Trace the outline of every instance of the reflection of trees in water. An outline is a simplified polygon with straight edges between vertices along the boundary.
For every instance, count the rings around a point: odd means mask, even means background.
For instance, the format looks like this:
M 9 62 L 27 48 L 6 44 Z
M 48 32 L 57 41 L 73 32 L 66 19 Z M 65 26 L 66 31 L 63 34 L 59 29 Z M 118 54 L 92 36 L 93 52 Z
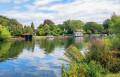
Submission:
M 29 43 L 25 41 L 20 42 L 22 41 L 16 41 L 14 42 L 6 42 L 0 43 L 0 61 L 2 61 L 6 60 L 10 58 L 13 58 L 18 57 L 19 54 L 22 53 L 24 48 L 26 48 L 28 50 L 32 49 L 33 52 L 34 48 L 34 44 L 33 46 L 34 42 L 29 42 Z
M 79 49 L 82 49 L 84 45 L 84 39 L 82 38 L 61 38 L 63 39 L 59 38 L 54 38 L 56 39 L 41 39 L 38 41 L 41 49 L 44 49 L 45 53 L 48 54 L 53 52 L 56 47 L 64 46 L 65 50 L 66 49 L 71 45 L 73 45 Z
M 66 50 L 70 45 L 72 45 L 78 48 L 78 49 L 82 49 L 84 45 L 84 41 L 83 38 L 79 37 L 75 37 L 73 38 L 69 38 L 65 39 L 64 43 L 65 41 L 65 46 Z
M 25 48 L 29 51 L 30 51 L 34 52 L 35 42 L 36 41 L 25 41 L 26 43 Z
M 11 46 L 12 42 L 1 42 L 0 45 L 0 58 L 3 58 L 4 54 L 6 54 Z
M 46 54 L 52 53 L 57 46 L 61 46 L 64 45 L 63 41 L 59 38 L 55 38 L 57 39 L 41 39 L 38 41 L 41 49 L 45 49 L 44 50 Z

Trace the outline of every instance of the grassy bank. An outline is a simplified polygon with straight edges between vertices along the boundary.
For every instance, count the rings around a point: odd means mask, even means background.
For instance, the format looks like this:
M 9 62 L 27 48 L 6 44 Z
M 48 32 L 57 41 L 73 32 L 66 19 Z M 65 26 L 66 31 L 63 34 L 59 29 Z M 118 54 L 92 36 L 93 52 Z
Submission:
M 109 73 L 111 74 L 108 74 L 104 77 L 120 77 L 120 73 L 115 74 Z
M 47 37 L 45 36 L 32 36 L 35 37 Z

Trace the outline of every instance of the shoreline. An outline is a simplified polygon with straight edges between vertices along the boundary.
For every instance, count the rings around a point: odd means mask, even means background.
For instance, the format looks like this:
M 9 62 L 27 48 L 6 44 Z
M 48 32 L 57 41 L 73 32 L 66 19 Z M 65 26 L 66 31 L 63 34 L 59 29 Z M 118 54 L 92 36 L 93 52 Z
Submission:
M 7 40 L 9 41 L 25 41 L 25 38 L 20 37 L 18 38 L 11 38 Z M 54 36 L 54 38 L 72 38 L 74 36 Z M 46 39 L 45 35 L 44 37 L 33 37 L 33 40 L 38 39 Z

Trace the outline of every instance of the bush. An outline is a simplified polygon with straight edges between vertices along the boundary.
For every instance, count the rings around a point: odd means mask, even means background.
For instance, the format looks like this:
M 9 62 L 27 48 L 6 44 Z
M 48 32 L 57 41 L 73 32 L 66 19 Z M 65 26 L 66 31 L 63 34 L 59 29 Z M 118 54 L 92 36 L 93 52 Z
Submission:
M 91 62 L 89 61 L 94 60 L 101 63 L 101 64 L 111 72 L 119 72 L 120 70 L 120 59 L 118 58 L 119 56 L 119 52 L 118 54 L 119 50 L 116 54 L 114 50 L 113 52 L 109 50 L 109 48 L 105 45 L 107 44 L 105 44 L 100 40 L 96 39 L 95 41 L 94 38 L 91 42 L 89 49 L 90 50 L 86 55 L 86 59 L 84 59 L 88 62 Z
M 120 51 L 120 41 L 119 43 L 120 39 L 120 38 L 116 36 L 114 37 L 113 37 L 111 41 L 112 45 L 112 49 L 113 48 L 117 47 Z
M 120 59 L 115 56 L 114 56 L 110 54 L 105 54 L 100 56 L 100 60 L 101 64 L 111 72 L 116 73 L 120 71 Z
M 62 67 L 62 77 L 98 77 L 103 76 L 101 75 L 107 71 L 100 65 L 101 64 L 94 61 L 91 61 L 91 62 L 87 64 L 88 63 L 78 63 L 76 62 L 70 63 L 69 69 L 67 70 L 64 69 L 64 64 Z
M 105 44 L 100 40 L 98 39 L 94 40 L 96 39 L 92 39 L 92 41 L 90 43 L 89 47 L 89 51 L 86 55 L 86 56 L 90 62 L 90 60 L 93 60 L 99 61 L 99 56 L 101 56 L 103 54 L 108 54 L 109 52 L 107 51 L 110 51 L 106 48 L 106 44 Z
M 4 26 L 0 25 L 0 41 L 3 41 L 8 39 L 9 37 L 10 39 L 10 33 Z

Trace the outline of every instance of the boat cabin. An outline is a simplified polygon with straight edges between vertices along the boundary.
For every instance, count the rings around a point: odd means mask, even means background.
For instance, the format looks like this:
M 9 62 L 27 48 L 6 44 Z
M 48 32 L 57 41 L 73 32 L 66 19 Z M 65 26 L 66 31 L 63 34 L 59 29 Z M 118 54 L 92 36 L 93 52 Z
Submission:
M 83 30 L 75 30 L 73 34 L 74 37 L 82 37 L 83 35 Z

